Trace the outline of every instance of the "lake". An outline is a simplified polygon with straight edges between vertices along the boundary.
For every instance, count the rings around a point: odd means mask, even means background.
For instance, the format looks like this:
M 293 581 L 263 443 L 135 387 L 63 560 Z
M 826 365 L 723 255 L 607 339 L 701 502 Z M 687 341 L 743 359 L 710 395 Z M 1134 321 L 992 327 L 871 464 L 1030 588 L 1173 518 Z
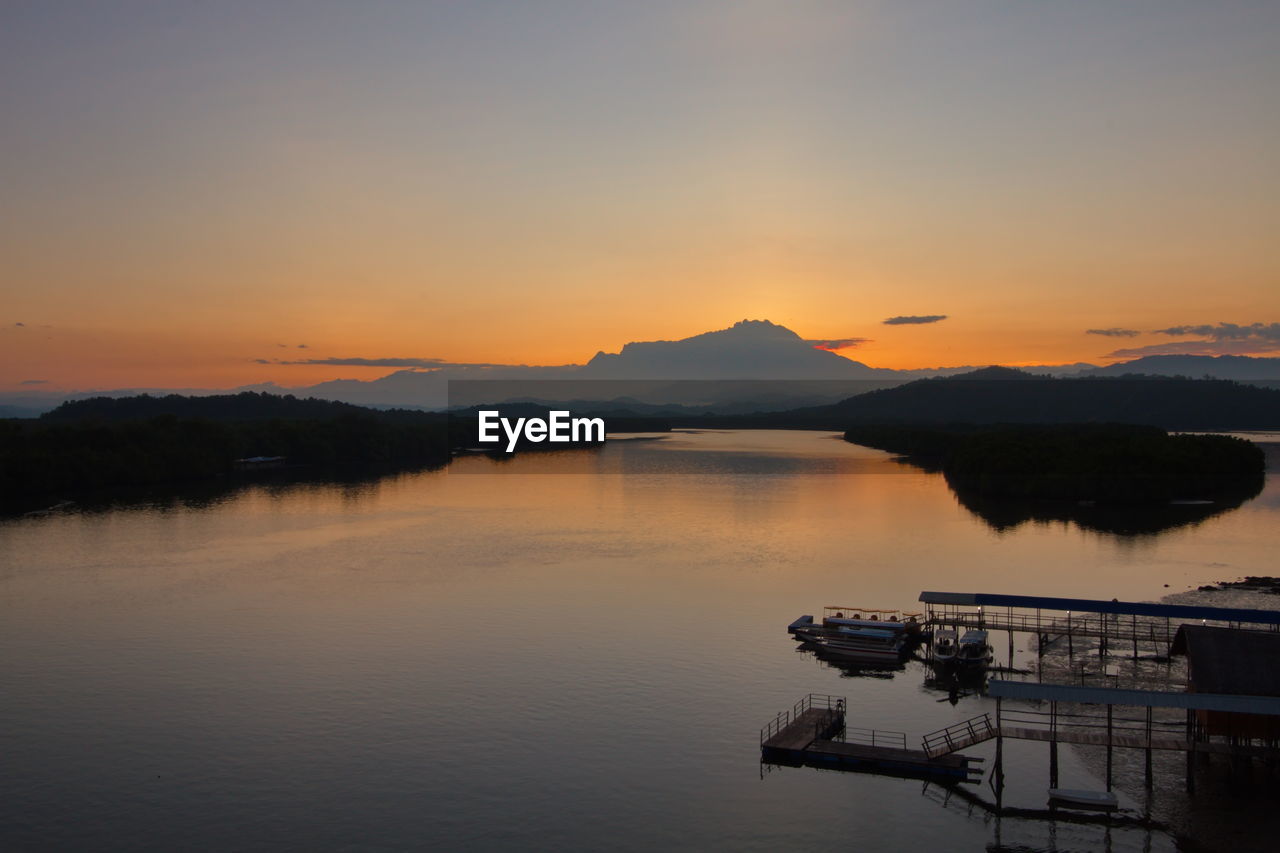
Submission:
M 757 731 L 807 692 L 848 696 L 850 724 L 906 731 L 909 739 L 994 707 L 976 692 L 951 701 L 926 685 L 927 666 L 915 661 L 887 677 L 850 674 L 799 650 L 784 630 L 791 620 L 829 605 L 912 608 L 923 589 L 1150 601 L 1213 581 L 1273 573 L 1280 495 L 1275 479 L 1240 507 L 1199 519 L 1176 516 L 1162 532 L 1117 535 L 1061 519 L 995 527 L 962 506 L 941 478 L 820 431 L 678 432 L 651 440 L 609 440 L 602 450 L 527 454 L 505 461 L 463 456 L 447 468 L 352 484 L 262 482 L 201 502 L 166 501 L 0 521 L 0 847 L 9 850 L 380 850 L 461 848 L 487 850 L 811 850 L 819 847 L 1188 850 L 1185 820 L 1177 830 L 991 818 L 983 809 L 922 781 L 760 765 Z M 1044 744 L 1010 742 L 1005 804 L 1042 808 L 1047 774 Z M 1153 810 L 1213 816 L 1222 805 L 1209 794 L 1185 800 L 1176 785 L 1160 787 Z M 1102 788 L 1087 754 L 1063 750 L 1062 787 Z M 1147 805 L 1128 792 L 1121 802 L 1132 816 Z M 1015 666 L 1035 659 L 1020 639 Z M 991 800 L 986 780 L 965 790 Z

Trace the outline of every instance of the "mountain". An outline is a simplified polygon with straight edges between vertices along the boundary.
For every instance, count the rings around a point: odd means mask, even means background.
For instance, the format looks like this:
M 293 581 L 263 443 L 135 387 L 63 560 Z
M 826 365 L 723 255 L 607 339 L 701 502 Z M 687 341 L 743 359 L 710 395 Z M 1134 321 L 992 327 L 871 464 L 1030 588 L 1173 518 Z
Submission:
M 1179 430 L 1280 429 L 1280 391 L 1224 380 L 1147 377 L 1122 377 L 1050 378 L 1006 368 L 989 368 L 953 377 L 925 379 L 856 396 L 824 409 L 827 415 L 844 423 L 929 424 L 983 423 L 988 424 L 1111 423 L 1144 424 Z M 821 410 L 808 410 L 803 416 L 810 417 Z
M 1250 382 L 1259 381 L 1280 381 L 1280 358 L 1274 358 L 1226 355 L 1214 356 L 1192 355 L 1152 355 L 1112 365 L 1083 370 L 1079 375 L 1090 376 L 1121 376 L 1127 374 L 1227 379 Z
M 284 387 L 269 382 L 230 389 L 127 389 L 67 392 L 16 392 L 0 395 L 0 416 L 28 416 L 52 409 L 64 401 L 97 396 L 118 397 L 141 394 L 198 396 L 248 391 L 322 398 L 375 408 L 408 408 L 429 410 L 516 398 L 608 401 L 627 396 L 648 404 L 674 403 L 719 412 L 779 411 L 806 405 L 824 405 L 862 393 L 927 377 L 943 377 L 973 374 L 973 366 L 901 370 L 874 368 L 813 345 L 788 328 L 765 320 L 743 320 L 728 327 L 679 340 L 630 342 L 615 353 L 599 352 L 584 365 L 414 368 L 399 370 L 374 380 L 341 379 L 308 386 Z M 1280 386 L 1280 358 L 1257 358 L 1242 356 L 1152 356 L 1104 367 L 1083 363 L 1026 367 L 1024 371 L 1042 376 L 1117 377 L 1129 374 L 1226 378 L 1264 386 Z M 586 387 L 602 380 L 615 384 Z
M 884 379 L 901 378 L 896 371 L 872 368 L 824 349 L 816 348 L 791 330 L 766 320 L 742 320 L 729 328 L 705 333 L 675 341 L 631 342 L 618 353 L 598 352 L 579 372 L 580 378 L 637 379 Z

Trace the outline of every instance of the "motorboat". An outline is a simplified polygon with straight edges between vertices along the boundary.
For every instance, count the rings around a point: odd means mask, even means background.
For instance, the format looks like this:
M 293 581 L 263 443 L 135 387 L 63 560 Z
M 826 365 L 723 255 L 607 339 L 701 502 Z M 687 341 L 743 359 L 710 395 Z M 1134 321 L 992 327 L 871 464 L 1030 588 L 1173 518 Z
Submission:
M 970 629 L 965 632 L 957 643 L 955 659 L 958 665 L 968 668 L 984 668 L 990 664 L 993 658 L 993 652 L 991 647 L 988 643 L 988 632 L 980 629 Z
M 955 660 L 957 653 L 957 632 L 952 629 L 938 629 L 934 633 L 931 651 L 934 662 L 941 664 L 948 664 Z
M 1090 811 L 1101 811 L 1108 812 L 1116 810 L 1119 804 L 1117 796 L 1109 791 L 1100 791 L 1073 789 L 1049 788 L 1048 793 L 1048 806 Z
M 906 642 L 900 633 L 892 630 L 856 627 L 839 628 L 828 634 L 803 638 L 821 653 L 842 659 L 859 663 L 892 665 L 901 662 L 905 654 Z

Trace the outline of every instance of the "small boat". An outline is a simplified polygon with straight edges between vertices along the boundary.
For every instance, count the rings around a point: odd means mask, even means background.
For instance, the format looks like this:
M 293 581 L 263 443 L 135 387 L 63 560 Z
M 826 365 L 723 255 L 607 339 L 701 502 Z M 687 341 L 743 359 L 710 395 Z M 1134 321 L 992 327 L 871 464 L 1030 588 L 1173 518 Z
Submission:
M 965 632 L 957 644 L 955 659 L 960 666 L 971 668 L 984 668 L 992 662 L 993 652 L 987 641 L 988 635 L 985 630 L 977 629 L 972 629 Z
M 895 665 L 904 658 L 906 642 L 900 633 L 890 630 L 856 627 L 845 627 L 826 635 L 804 638 L 819 652 L 846 660 L 870 664 Z
M 1082 810 L 1111 812 L 1118 808 L 1118 800 L 1115 794 L 1108 791 L 1050 788 L 1048 792 L 1048 805 L 1052 807 L 1058 807 Z
M 940 664 L 946 664 L 951 662 L 955 659 L 957 652 L 957 632 L 952 629 L 939 629 L 934 633 L 932 649 L 933 660 Z

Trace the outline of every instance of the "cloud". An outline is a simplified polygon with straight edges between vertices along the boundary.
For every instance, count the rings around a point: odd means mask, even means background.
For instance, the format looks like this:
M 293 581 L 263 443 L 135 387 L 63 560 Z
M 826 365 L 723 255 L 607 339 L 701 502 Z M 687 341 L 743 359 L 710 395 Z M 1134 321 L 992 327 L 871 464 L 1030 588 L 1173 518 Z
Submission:
M 24 327 L 26 326 L 25 322 L 19 322 L 21 321 L 13 323 L 15 327 Z
M 805 340 L 804 342 L 815 348 L 834 352 L 845 349 L 856 347 L 864 343 L 871 342 L 871 339 L 855 337 L 850 338 L 834 339 L 825 339 Z
M 1254 323 L 1242 326 L 1237 324 L 1221 322 L 1215 325 L 1193 325 L 1176 326 L 1157 330 L 1153 333 L 1179 337 L 1196 336 L 1208 338 L 1216 341 L 1237 340 L 1253 340 L 1268 341 L 1280 345 L 1280 323 Z
M 21 380 L 19 384 L 26 386 L 43 385 L 50 384 L 50 380 L 44 379 L 29 379 L 25 380 Z
M 293 360 L 256 358 L 250 361 L 260 364 L 291 365 L 352 366 L 363 367 L 424 368 L 465 367 L 498 367 L 506 365 L 487 363 L 467 363 L 455 362 L 437 358 L 369 358 L 354 357 L 350 358 L 320 358 Z
M 915 325 L 935 323 L 947 319 L 948 315 L 904 315 L 887 318 L 882 323 L 886 325 Z
M 1228 355 L 1249 355 L 1270 353 L 1280 349 L 1280 344 L 1263 341 L 1183 341 L 1132 348 L 1118 349 L 1101 357 L 1108 359 L 1132 359 L 1146 356 L 1167 355 L 1203 355 L 1207 356 Z
M 1097 335 L 1109 337 L 1135 337 L 1142 333 L 1137 330 L 1112 327 L 1104 329 L 1089 329 L 1085 331 L 1085 334 Z
M 1244 325 L 1220 322 L 1216 324 L 1184 325 L 1155 330 L 1151 333 L 1177 337 L 1197 337 L 1201 339 L 1117 350 L 1103 357 L 1110 359 L 1121 359 L 1157 355 L 1248 355 L 1270 353 L 1280 350 L 1280 323 L 1255 323 Z

